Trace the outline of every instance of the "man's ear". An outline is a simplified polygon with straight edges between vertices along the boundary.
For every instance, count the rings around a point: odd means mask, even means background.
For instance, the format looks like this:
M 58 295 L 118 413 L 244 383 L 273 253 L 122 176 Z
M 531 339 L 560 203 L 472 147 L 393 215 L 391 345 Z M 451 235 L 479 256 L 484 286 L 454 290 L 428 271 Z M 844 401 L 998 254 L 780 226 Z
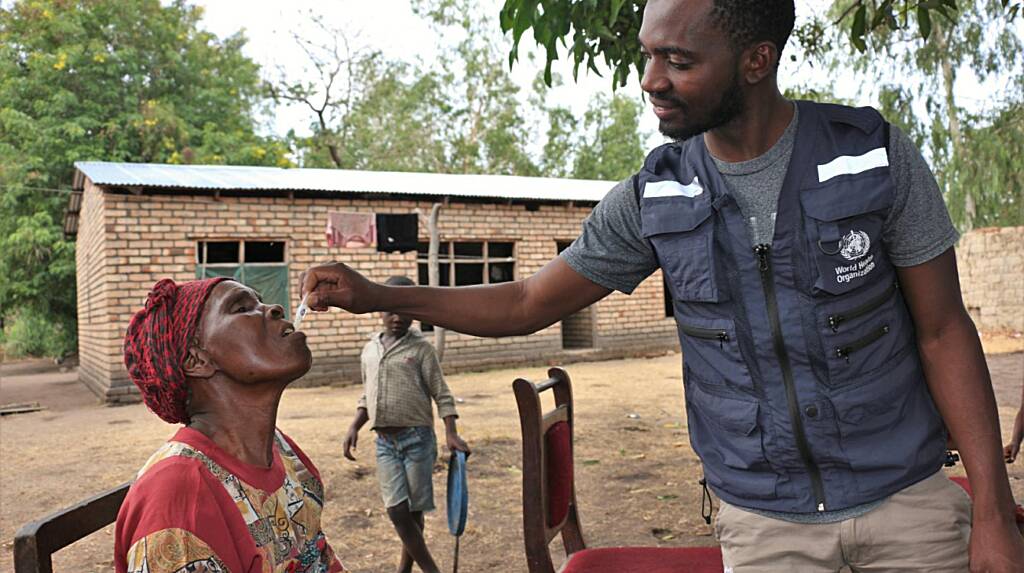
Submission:
M 195 346 L 191 346 L 188 352 L 183 369 L 187 378 L 194 378 L 207 379 L 213 376 L 218 370 L 211 357 L 205 350 Z
M 761 42 L 747 49 L 742 53 L 743 75 L 747 83 L 752 85 L 759 83 L 776 72 L 779 53 L 773 42 Z

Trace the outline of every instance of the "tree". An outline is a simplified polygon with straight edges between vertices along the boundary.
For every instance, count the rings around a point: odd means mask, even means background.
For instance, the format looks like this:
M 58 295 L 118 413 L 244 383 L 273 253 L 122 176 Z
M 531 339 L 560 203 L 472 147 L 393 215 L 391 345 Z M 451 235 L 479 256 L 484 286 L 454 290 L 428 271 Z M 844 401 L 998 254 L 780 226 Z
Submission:
M 534 39 L 544 49 L 546 60 L 545 77 L 550 86 L 551 63 L 559 59 L 559 45 L 573 56 L 575 78 L 581 64 L 600 75 L 597 64 L 601 62 L 613 72 L 612 81 L 614 87 L 623 87 L 633 70 L 642 75 L 643 66 L 638 37 L 646 0 L 505 0 L 500 13 L 501 28 L 506 33 L 511 32 L 513 44 L 508 57 L 510 67 L 517 60 L 520 41 L 527 30 L 532 30 Z M 811 21 L 795 31 L 795 37 L 808 55 L 819 55 L 832 49 L 828 31 L 835 29 L 844 30 L 856 48 L 863 52 L 866 48 L 866 39 L 882 31 L 906 28 L 912 15 L 916 18 L 919 32 L 926 40 L 933 41 L 931 33 L 934 22 L 944 19 L 954 24 L 959 15 L 957 0 L 853 0 L 845 3 L 847 8 L 833 22 Z M 1023 8 L 1021 0 L 998 0 L 1000 8 L 999 18 L 1009 23 L 1014 21 Z
M 0 10 L 0 271 L 0 318 L 31 317 L 52 329 L 42 350 L 56 355 L 72 351 L 76 342 L 74 246 L 62 238 L 62 215 L 73 173 L 74 160 L 229 163 L 290 165 L 284 143 L 255 133 L 262 112 L 258 67 L 241 53 L 246 40 L 240 33 L 222 40 L 198 28 L 201 11 L 179 0 L 163 5 L 157 0 L 23 0 Z
M 635 173 L 643 162 L 645 154 L 642 136 L 639 129 L 639 122 L 642 106 L 639 101 L 618 93 L 609 98 L 600 93 L 593 98 L 584 117 L 583 132 L 576 155 L 573 173 L 574 178 L 619 181 Z
M 387 60 L 377 53 L 364 54 L 344 40 L 344 31 L 320 25 L 319 40 L 298 36 L 317 77 L 292 79 L 283 71 L 268 87 L 276 100 L 304 103 L 313 113 L 312 136 L 299 144 L 304 149 L 303 164 L 374 170 L 427 171 L 442 173 L 485 173 L 531 175 L 539 172 L 527 148 L 530 139 L 517 97 L 518 88 L 504 69 L 487 20 L 470 15 L 481 14 L 470 0 L 415 1 L 413 7 L 436 28 L 438 38 L 458 40 L 446 47 L 435 66 Z

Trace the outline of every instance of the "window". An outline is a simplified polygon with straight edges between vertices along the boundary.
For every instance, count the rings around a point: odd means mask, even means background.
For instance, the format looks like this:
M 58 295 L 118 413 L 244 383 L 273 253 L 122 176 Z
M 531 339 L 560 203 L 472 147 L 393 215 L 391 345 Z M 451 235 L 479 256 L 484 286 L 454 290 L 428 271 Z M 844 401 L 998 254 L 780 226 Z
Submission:
M 514 243 L 510 242 L 441 242 L 439 246 L 439 286 L 458 286 L 499 283 L 513 281 L 515 277 Z M 424 285 L 428 284 L 428 253 L 429 243 L 421 242 L 417 248 L 418 283 Z
M 440 242 L 438 256 L 439 270 L 439 286 L 460 286 L 501 283 L 515 280 L 515 244 L 510 242 L 475 241 L 477 242 Z M 417 249 L 417 282 L 422 285 L 429 285 L 428 257 L 429 242 L 419 242 Z M 423 331 L 432 331 L 432 325 L 421 324 Z
M 288 267 L 285 261 L 285 241 L 198 241 L 196 251 L 197 258 L 196 278 L 229 277 L 256 290 L 266 304 L 280 304 L 285 310 L 285 315 L 289 315 Z

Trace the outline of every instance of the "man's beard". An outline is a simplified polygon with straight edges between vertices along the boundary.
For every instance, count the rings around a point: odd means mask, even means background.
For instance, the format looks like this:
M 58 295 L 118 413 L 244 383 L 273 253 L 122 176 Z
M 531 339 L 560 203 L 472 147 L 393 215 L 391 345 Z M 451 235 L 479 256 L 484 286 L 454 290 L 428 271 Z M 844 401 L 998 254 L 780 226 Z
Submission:
M 682 124 L 676 125 L 667 125 L 663 120 L 659 125 L 659 131 L 664 135 L 676 141 L 682 141 L 727 124 L 744 112 L 745 103 L 737 72 L 730 83 L 723 92 L 717 106 L 705 117 L 692 119 L 687 117 L 689 106 L 681 100 L 670 94 L 658 95 L 658 99 L 667 100 L 678 106 L 686 118 Z

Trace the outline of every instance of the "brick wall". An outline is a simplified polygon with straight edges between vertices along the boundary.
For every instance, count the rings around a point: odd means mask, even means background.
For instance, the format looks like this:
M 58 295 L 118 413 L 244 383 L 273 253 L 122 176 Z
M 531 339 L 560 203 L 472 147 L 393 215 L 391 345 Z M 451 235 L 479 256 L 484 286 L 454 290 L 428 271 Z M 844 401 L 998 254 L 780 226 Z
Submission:
M 252 197 L 215 197 L 208 195 L 142 195 L 102 193 L 87 180 L 78 239 L 81 379 L 99 395 L 110 401 L 137 399 L 122 364 L 121 341 L 131 315 L 142 306 L 151 284 L 166 276 L 182 282 L 195 278 L 196 242 L 206 240 L 279 240 L 287 242 L 291 311 L 298 305 L 298 275 L 311 264 L 332 260 L 346 262 L 377 282 L 397 273 L 417 277 L 416 253 L 384 254 L 373 249 L 328 249 L 323 231 L 328 210 L 405 214 L 420 209 L 420 240 L 427 240 L 426 217 L 432 202 L 393 199 Z M 488 340 L 449 332 L 444 365 L 448 371 L 479 369 L 502 365 L 565 362 L 575 358 L 614 357 L 676 348 L 672 320 L 664 318 L 660 273 L 644 283 L 630 298 L 616 293 L 596 305 L 597 347 L 588 353 L 563 352 L 561 327 L 559 323 L 531 336 Z M 527 211 L 523 205 L 454 202 L 442 209 L 439 225 L 442 241 L 510 241 L 516 243 L 516 279 L 530 276 L 556 255 L 556 238 L 576 237 L 591 206 L 542 204 L 539 210 Z M 377 316 L 356 316 L 337 311 L 309 316 L 303 324 L 314 359 L 313 369 L 299 382 L 305 384 L 358 382 L 360 349 L 379 324 Z
M 108 399 L 109 381 L 112 375 L 110 360 L 110 348 L 114 343 L 116 332 L 111 322 L 109 270 L 112 261 L 107 252 L 107 231 L 104 220 L 106 196 L 101 189 L 87 181 L 84 188 L 77 236 L 76 255 L 78 325 L 78 348 L 80 364 L 80 380 L 102 398 Z
M 965 234 L 961 239 L 957 248 L 959 273 L 964 301 L 976 325 L 980 330 L 1024 332 L 1024 227 L 980 228 Z
M 576 313 L 561 322 L 563 347 L 571 349 L 584 349 L 593 347 L 595 340 L 595 330 L 596 324 L 594 318 L 594 305 Z

